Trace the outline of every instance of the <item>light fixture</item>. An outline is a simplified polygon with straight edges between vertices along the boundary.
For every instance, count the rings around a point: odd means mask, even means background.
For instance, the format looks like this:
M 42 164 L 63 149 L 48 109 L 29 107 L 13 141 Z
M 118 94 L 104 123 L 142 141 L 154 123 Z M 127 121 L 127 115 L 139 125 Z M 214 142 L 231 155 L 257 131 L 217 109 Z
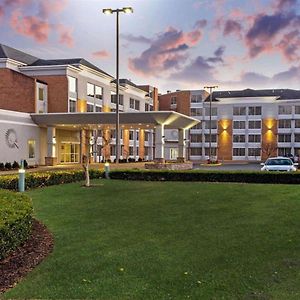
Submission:
M 126 13 L 133 13 L 133 8 L 131 7 L 123 7 L 123 12 Z
M 110 8 L 105 8 L 107 9 L 103 9 L 102 12 L 107 15 L 109 15 L 113 13 L 113 10 Z

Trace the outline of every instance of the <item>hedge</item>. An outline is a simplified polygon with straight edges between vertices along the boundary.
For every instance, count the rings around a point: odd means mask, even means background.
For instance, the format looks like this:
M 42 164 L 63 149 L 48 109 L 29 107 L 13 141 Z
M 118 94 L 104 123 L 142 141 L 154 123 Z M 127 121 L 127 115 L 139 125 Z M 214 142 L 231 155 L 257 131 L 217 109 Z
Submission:
M 76 170 L 72 171 L 53 171 L 45 172 L 27 173 L 25 181 L 26 189 L 30 189 L 39 187 L 55 185 L 80 181 L 84 180 L 85 178 L 84 172 L 80 170 Z M 18 190 L 18 174 L 12 175 L 4 175 L 0 176 L 0 188 L 5 189 L 14 190 Z M 103 171 L 91 169 L 90 172 L 90 179 L 103 178 Z
M 199 170 L 183 171 L 151 170 L 115 170 L 110 173 L 110 179 L 135 180 L 158 181 L 187 181 L 210 182 L 226 182 L 249 183 L 260 183 L 283 184 L 300 184 L 300 172 L 273 172 L 251 171 L 205 171 Z
M 0 260 L 7 256 L 9 252 L 13 250 L 17 247 L 23 242 L 27 239 L 31 231 L 33 208 L 31 199 L 27 195 L 18 193 L 14 193 L 9 191 L 0 190 Z

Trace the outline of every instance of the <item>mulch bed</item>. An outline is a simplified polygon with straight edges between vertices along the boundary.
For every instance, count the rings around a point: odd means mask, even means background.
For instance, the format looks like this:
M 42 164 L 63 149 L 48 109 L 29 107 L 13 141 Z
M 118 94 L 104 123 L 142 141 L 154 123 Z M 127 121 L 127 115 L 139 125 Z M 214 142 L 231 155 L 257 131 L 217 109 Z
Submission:
M 37 265 L 52 251 L 53 247 L 53 238 L 52 234 L 48 231 L 45 225 L 44 225 L 35 219 L 34 218 L 32 226 L 32 231 L 31 235 L 27 241 L 13 252 L 6 258 L 0 262 L 0 293 L 2 293 L 9 289 L 13 287 L 29 272 Z

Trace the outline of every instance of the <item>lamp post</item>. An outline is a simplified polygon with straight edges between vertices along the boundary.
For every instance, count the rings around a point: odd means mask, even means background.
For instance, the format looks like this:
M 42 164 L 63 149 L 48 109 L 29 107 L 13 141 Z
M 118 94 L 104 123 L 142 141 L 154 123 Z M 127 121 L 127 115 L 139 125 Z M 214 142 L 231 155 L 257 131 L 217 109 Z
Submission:
M 122 13 L 133 13 L 133 8 L 131 7 L 124 7 L 120 9 L 116 9 L 106 8 L 102 10 L 103 13 L 109 15 L 115 13 L 116 13 L 116 102 L 116 152 L 116 163 L 119 163 L 120 154 L 121 150 L 120 144 L 119 119 L 119 14 Z
M 210 100 L 209 111 L 210 109 L 209 118 L 210 116 L 209 121 L 209 163 L 211 160 L 211 142 L 212 130 L 211 126 L 212 122 L 212 93 L 213 89 L 218 88 L 218 86 L 205 86 L 204 89 L 209 89 L 210 96 Z

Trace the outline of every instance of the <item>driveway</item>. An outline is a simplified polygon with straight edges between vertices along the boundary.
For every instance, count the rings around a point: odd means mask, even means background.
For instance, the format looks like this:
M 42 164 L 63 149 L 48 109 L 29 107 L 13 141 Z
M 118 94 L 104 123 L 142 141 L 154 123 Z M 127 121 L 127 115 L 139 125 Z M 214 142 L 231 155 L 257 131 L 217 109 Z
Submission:
M 205 170 L 239 170 L 243 171 L 247 170 L 250 171 L 259 171 L 260 169 L 261 168 L 260 163 L 225 163 L 219 166 L 207 166 L 202 164 L 196 163 L 194 163 L 194 169 Z

